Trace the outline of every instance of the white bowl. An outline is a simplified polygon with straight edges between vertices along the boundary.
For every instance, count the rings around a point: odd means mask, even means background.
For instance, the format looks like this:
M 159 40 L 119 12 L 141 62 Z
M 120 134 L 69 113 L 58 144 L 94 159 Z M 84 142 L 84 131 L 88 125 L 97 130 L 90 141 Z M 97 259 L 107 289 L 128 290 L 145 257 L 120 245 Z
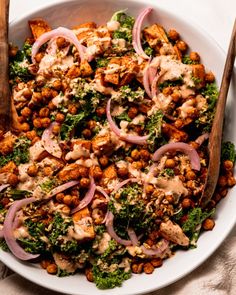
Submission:
M 95 295 L 102 294 L 116 295 L 139 294 L 155 290 L 171 284 L 186 275 L 193 270 L 203 262 L 216 250 L 235 224 L 236 217 L 235 212 L 236 204 L 235 189 L 232 189 L 228 195 L 219 205 L 217 211 L 216 225 L 213 231 L 202 234 L 199 240 L 197 249 L 187 251 L 178 251 L 174 257 L 165 261 L 163 266 L 155 271 L 152 275 L 133 275 L 131 279 L 123 283 L 122 287 L 109 290 L 98 290 L 94 284 L 87 281 L 84 275 L 78 275 L 61 278 L 49 275 L 37 265 L 28 263 L 24 263 L 14 258 L 11 254 L 0 251 L 0 259 L 13 270 L 33 282 L 53 290 L 69 294 L 91 294 Z M 10 28 L 10 40 L 21 46 L 26 37 L 30 34 L 27 22 L 30 19 L 37 17 L 42 17 L 54 28 L 61 26 L 71 27 L 81 22 L 88 21 L 94 21 L 100 24 L 105 23 L 115 11 L 126 8 L 131 15 L 137 16 L 141 9 L 149 5 L 153 7 L 154 11 L 150 19 L 150 23 L 157 22 L 163 25 L 166 29 L 175 28 L 181 35 L 184 40 L 190 45 L 192 49 L 200 53 L 203 63 L 216 74 L 217 81 L 220 81 L 222 75 L 225 55 L 215 42 L 204 32 L 190 22 L 178 18 L 173 14 L 158 8 L 158 4 L 148 0 L 144 1 L 126 1 L 122 0 L 118 1 L 108 0 L 99 1 L 93 0 L 67 0 L 67 1 L 50 6 L 11 23 Z M 236 143 L 236 133 L 232 127 L 235 126 L 236 120 L 234 113 L 236 100 L 233 101 L 233 90 L 229 95 L 226 122 L 226 137 Z M 236 81 L 233 81 L 232 85 L 236 86 Z

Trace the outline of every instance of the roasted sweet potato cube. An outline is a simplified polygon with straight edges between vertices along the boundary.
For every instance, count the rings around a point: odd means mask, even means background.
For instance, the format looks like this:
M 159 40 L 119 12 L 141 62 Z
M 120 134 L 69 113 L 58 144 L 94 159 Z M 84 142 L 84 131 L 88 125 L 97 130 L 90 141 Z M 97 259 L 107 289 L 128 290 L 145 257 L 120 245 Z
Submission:
M 172 139 L 177 142 L 179 141 L 186 142 L 188 138 L 188 134 L 186 132 L 179 130 L 174 126 L 170 124 L 166 123 L 165 123 L 163 124 L 162 125 L 162 130 L 163 134 L 164 134 L 171 139 Z
M 74 65 L 68 70 L 68 71 L 66 75 L 66 77 L 71 78 L 71 79 L 79 77 L 81 75 L 81 71 L 80 68 Z
M 111 164 L 113 165 L 108 166 L 103 172 L 103 178 L 111 179 L 115 179 L 117 176 L 117 172 L 115 166 L 116 165 Z
M 85 60 L 80 63 L 80 68 L 81 76 L 83 77 L 90 76 L 93 72 L 93 71 L 89 63 L 87 63 L 89 62 Z
M 73 26 L 73 30 L 76 30 L 82 28 L 96 28 L 97 27 L 95 23 L 93 22 L 85 22 L 87 23 L 83 23 L 78 25 L 74 27 Z
M 79 139 L 77 139 L 72 142 L 72 147 L 75 145 L 79 145 L 84 148 L 90 151 L 91 147 L 91 141 L 87 140 Z
M 74 179 L 77 179 L 80 175 L 80 166 L 78 164 L 74 163 L 67 165 L 58 173 L 58 179 L 64 182 L 67 181 Z
M 33 36 L 35 40 L 41 36 L 43 34 L 49 31 L 51 31 L 51 29 L 50 27 L 45 20 L 38 18 L 40 19 L 29 20 L 29 25 Z
M 9 162 L 4 166 L 0 168 L 0 174 L 3 173 L 15 173 L 17 172 L 17 168 L 16 164 L 12 161 Z
M 104 135 L 98 135 L 93 138 L 92 143 L 92 148 L 95 154 L 111 153 L 114 147 L 114 143 L 113 145 L 110 134 L 106 134 Z
M 74 228 L 74 232 L 75 234 L 73 236 L 74 238 L 81 241 L 82 240 L 92 239 L 96 236 L 95 235 L 93 224 L 93 221 L 90 214 L 89 209 L 86 207 L 81 210 L 77 212 L 73 215 Z
M 110 84 L 118 85 L 119 83 L 119 73 L 113 73 L 111 74 L 105 74 L 104 78 L 105 82 L 112 83 Z
M 10 135 L 5 137 L 1 140 L 0 145 L 0 154 L 5 155 L 6 155 L 12 152 L 13 150 L 15 139 L 13 136 Z
M 149 27 L 144 29 L 143 34 L 144 32 L 144 36 L 151 47 L 155 47 L 158 43 L 169 43 L 168 37 L 167 36 L 162 26 L 161 26 L 157 24 L 153 24 L 153 25 Z

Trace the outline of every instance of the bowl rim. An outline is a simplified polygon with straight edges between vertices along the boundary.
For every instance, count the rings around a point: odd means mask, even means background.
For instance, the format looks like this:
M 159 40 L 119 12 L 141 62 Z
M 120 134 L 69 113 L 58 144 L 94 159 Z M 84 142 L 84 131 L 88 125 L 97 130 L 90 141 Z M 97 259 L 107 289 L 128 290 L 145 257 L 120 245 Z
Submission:
M 129 292 L 125 293 L 126 295 L 141 294 L 145 294 L 165 287 L 171 285 L 177 281 L 191 273 L 211 256 L 212 256 L 224 241 L 227 236 L 229 235 L 233 228 L 236 223 L 236 217 L 221 233 L 221 237 L 216 244 L 210 246 L 206 252 L 198 262 L 195 262 L 194 267 L 190 268 L 178 275 L 176 275 L 175 279 L 168 283 L 164 284 L 160 287 L 150 286 L 146 287 L 145 290 L 140 291 L 136 289 L 135 293 Z M 140 4 L 152 5 L 159 9 L 161 15 L 162 11 L 163 12 L 171 17 L 173 17 L 185 24 L 186 24 L 198 34 L 200 34 L 208 39 L 210 44 L 211 42 L 216 46 L 221 57 L 225 59 L 226 53 L 217 41 L 204 28 L 186 15 L 183 20 L 179 14 L 175 14 L 171 11 L 166 8 L 162 7 L 158 7 L 158 3 L 153 0 L 145 0 L 145 4 L 143 0 L 129 0 L 129 2 Z M 36 9 L 31 9 L 25 13 L 21 14 L 21 17 L 16 17 L 9 22 L 9 27 L 15 26 L 19 23 L 26 19 L 30 19 L 31 15 L 36 13 L 40 13 L 55 6 L 57 6 L 67 2 L 73 3 L 79 0 L 59 0 L 54 3 L 42 4 Z M 51 290 L 60 292 L 64 293 L 64 291 L 59 289 L 56 285 L 54 288 L 52 286 L 48 286 L 47 283 L 42 280 L 40 282 L 40 278 L 34 277 L 33 278 L 27 274 L 22 274 L 19 269 L 15 271 L 14 265 L 9 265 L 7 259 L 3 259 L 0 255 L 0 260 L 4 263 L 10 268 L 14 271 L 28 280 L 41 286 Z M 119 292 L 119 288 L 115 289 Z M 79 293 L 71 293 L 76 295 Z M 236 69 L 236 64 L 233 68 Z M 86 293 L 80 293 L 81 295 Z

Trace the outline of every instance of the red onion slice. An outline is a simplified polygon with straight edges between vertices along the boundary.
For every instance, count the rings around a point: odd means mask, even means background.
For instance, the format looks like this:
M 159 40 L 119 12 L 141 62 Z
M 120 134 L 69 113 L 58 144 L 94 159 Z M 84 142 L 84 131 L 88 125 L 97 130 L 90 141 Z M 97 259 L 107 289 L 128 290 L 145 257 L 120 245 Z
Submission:
M 144 254 L 148 256 L 151 256 L 162 257 L 164 254 L 169 248 L 168 245 L 169 247 L 169 242 L 163 238 L 162 243 L 158 248 L 152 248 L 148 249 L 144 246 L 141 246 L 141 248 Z
M 134 246 L 138 246 L 139 242 L 138 238 L 135 232 L 132 228 L 128 228 L 127 232 L 128 232 L 129 237 L 133 245 Z
M 149 137 L 149 135 L 143 136 L 138 136 L 134 135 L 124 134 L 122 130 L 118 128 L 116 124 L 114 122 L 111 116 L 110 108 L 111 106 L 111 99 L 109 99 L 107 103 L 106 112 L 108 122 L 111 129 L 119 138 L 127 142 L 132 143 L 139 145 L 142 145 L 147 144 L 147 140 Z
M 59 28 L 53 30 L 45 33 L 40 36 L 35 42 L 32 47 L 32 55 L 31 55 L 33 64 L 34 63 L 36 63 L 35 56 L 38 52 L 41 46 L 50 40 L 50 39 L 59 37 L 63 37 L 74 45 L 78 51 L 81 59 L 83 61 L 85 58 L 84 50 L 76 35 L 73 31 L 63 27 L 59 27 Z
M 170 143 L 165 145 L 158 149 L 157 150 L 153 155 L 153 159 L 154 161 L 158 161 L 165 153 L 170 152 L 180 151 L 184 153 L 189 157 L 192 169 L 194 169 L 198 171 L 200 170 L 200 159 L 198 154 L 195 149 L 188 144 L 181 142 L 176 142 L 174 143 Z
M 47 198 L 50 198 L 57 194 L 66 190 L 80 183 L 80 181 L 73 180 L 73 181 L 68 182 L 57 187 L 52 190 L 47 196 Z
M 55 122 L 54 122 L 46 129 L 45 129 L 42 135 L 42 139 L 43 145 L 46 151 L 52 155 L 57 158 L 61 158 L 62 154 L 61 148 L 60 147 L 56 139 L 53 139 L 54 136 L 52 132 L 53 127 L 58 124 Z
M 133 38 L 132 44 L 136 53 L 145 59 L 149 59 L 149 56 L 143 51 L 141 41 L 141 29 L 144 19 L 152 10 L 153 9 L 149 7 L 149 8 L 144 9 L 138 16 L 133 27 L 132 34 L 132 40 Z
M 150 65 L 151 59 L 149 59 L 148 63 L 144 71 L 143 78 L 143 82 L 144 88 L 147 94 L 151 99 L 152 97 L 150 86 Z
M 105 191 L 105 190 L 98 186 L 96 186 L 96 190 L 102 194 L 106 199 L 109 203 L 110 200 L 110 197 L 108 195 Z
M 114 217 L 113 213 L 109 211 L 107 215 L 106 222 L 105 224 L 107 229 L 108 234 L 115 240 L 118 241 L 116 242 L 125 246 L 131 246 L 132 244 L 133 243 L 129 240 L 125 240 L 119 237 L 115 232 L 113 224 L 114 218 Z
M 157 96 L 159 93 L 159 89 L 157 84 L 160 79 L 160 78 L 167 72 L 162 70 L 160 73 L 157 73 L 151 84 L 151 92 L 152 98 L 157 97 Z
M 39 255 L 39 254 L 35 255 L 25 252 L 20 246 L 17 242 L 14 236 L 13 227 L 13 223 L 15 218 L 16 212 L 24 206 L 34 202 L 37 200 L 33 197 L 30 198 L 24 199 L 23 200 L 15 201 L 10 207 L 7 213 L 5 218 L 3 232 L 5 240 L 10 250 L 18 259 L 23 260 L 27 260 L 34 259 L 40 256 Z
M 209 138 L 209 133 L 204 133 L 206 134 L 203 134 L 196 139 L 195 141 L 200 147 L 203 143 L 203 142 Z
M 73 214 L 82 209 L 86 207 L 92 200 L 94 196 L 96 188 L 96 186 L 94 182 L 94 179 L 92 178 L 90 178 L 90 186 L 85 196 L 82 201 L 81 201 L 77 207 L 72 210 L 71 211 L 72 215 Z

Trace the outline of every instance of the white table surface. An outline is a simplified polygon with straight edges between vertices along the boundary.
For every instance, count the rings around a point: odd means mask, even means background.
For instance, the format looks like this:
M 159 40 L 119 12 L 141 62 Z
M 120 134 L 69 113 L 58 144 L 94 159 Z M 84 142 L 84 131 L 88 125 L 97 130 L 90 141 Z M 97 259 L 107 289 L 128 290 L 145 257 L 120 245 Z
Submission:
M 188 19 L 196 23 L 211 35 L 225 51 L 227 50 L 232 28 L 236 14 L 236 0 L 159 0 L 153 0 L 154 2 L 158 1 L 158 5 L 162 8 L 165 8 L 184 18 L 186 15 Z M 59 2 L 58 0 L 11 0 L 10 11 L 10 21 L 39 8 L 52 3 Z M 53 292 L 36 290 L 32 285 L 30 285 L 25 281 L 21 283 L 25 285 L 18 294 L 56 294 Z M 162 290 L 154 294 L 163 294 L 167 295 L 178 294 L 185 295 L 186 293 L 182 293 L 177 284 L 173 286 L 177 286 L 173 289 L 168 289 Z M 11 289 L 8 284 L 5 284 L 6 287 L 1 288 L 0 294 L 7 295 L 5 294 L 15 295 L 20 285 L 16 285 Z M 196 293 L 197 289 L 187 294 L 200 294 L 198 295 L 207 294 L 234 294 L 228 291 L 222 293 L 208 292 L 204 292 Z M 196 271 L 191 274 L 194 275 L 190 278 L 196 280 L 198 275 Z M 232 233 L 235 232 L 236 228 L 235 227 Z M 32 288 L 32 293 L 28 290 Z M 8 281 L 12 283 L 15 281 Z M 120 0 L 113 0 L 116 1 Z

